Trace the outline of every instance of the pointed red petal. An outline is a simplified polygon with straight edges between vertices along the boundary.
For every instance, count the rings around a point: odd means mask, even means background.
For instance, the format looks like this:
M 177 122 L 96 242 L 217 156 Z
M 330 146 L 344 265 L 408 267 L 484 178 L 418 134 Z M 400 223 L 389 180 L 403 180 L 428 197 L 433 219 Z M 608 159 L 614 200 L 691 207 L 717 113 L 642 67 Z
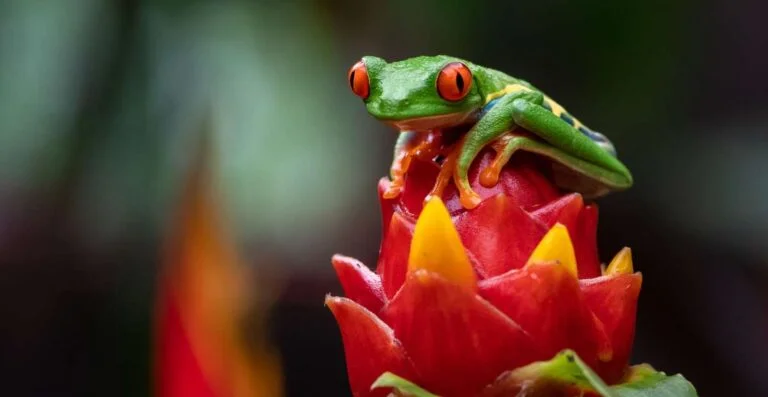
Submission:
M 437 394 L 455 396 L 471 395 L 494 380 L 502 372 L 545 357 L 537 351 L 528 335 L 516 324 L 483 299 L 460 286 L 449 283 L 434 273 L 422 270 L 410 274 L 402 289 L 382 310 L 382 317 L 394 330 L 397 337 L 403 344 L 422 378 L 420 386 Z
M 579 277 L 583 279 L 598 277 L 601 275 L 600 263 L 597 246 L 598 206 L 594 203 L 584 207 L 579 218 L 574 234 L 574 238 L 573 242 L 579 269 Z
M 374 313 L 378 313 L 386 301 L 386 299 L 379 276 L 356 259 L 340 255 L 334 255 L 332 259 L 332 263 L 347 298 L 351 299 Z
M 473 210 L 460 215 L 455 221 L 457 229 L 466 248 L 470 252 L 476 268 L 481 277 L 493 277 L 504 273 L 512 269 L 521 268 L 526 262 L 538 243 L 547 231 L 543 224 L 534 219 L 509 197 L 500 194 L 486 200 Z
M 407 270 L 408 263 L 408 259 L 414 227 L 413 223 L 405 219 L 401 214 L 396 212 L 393 216 L 386 234 L 383 238 L 376 271 L 380 277 L 386 295 L 389 299 L 394 296 L 403 284 Z
M 606 382 L 611 383 L 617 382 L 625 372 L 630 356 L 634 338 L 637 304 L 643 276 L 639 273 L 621 275 L 584 280 L 580 281 L 583 295 L 586 303 L 597 317 L 603 324 L 606 332 L 612 342 L 614 349 L 613 360 L 607 363 L 603 363 L 595 369 L 604 377 Z
M 384 389 L 370 390 L 372 383 L 383 373 L 389 371 L 407 379 L 413 379 L 418 382 L 414 370 L 401 345 L 395 338 L 392 330 L 371 312 L 349 299 L 337 297 L 326 297 L 326 304 L 334 314 L 341 331 L 352 395 L 356 397 L 382 397 L 388 394 L 390 390 Z
M 532 213 L 533 217 L 541 221 L 549 229 L 557 223 L 563 224 L 568 230 L 573 243 L 579 270 L 579 278 L 592 278 L 600 275 L 600 267 L 597 249 L 596 237 L 597 229 L 597 208 L 594 204 L 585 206 L 581 195 L 577 193 L 572 193 L 539 208 Z
M 523 269 L 511 271 L 501 276 L 482 281 L 479 285 L 479 294 L 519 324 L 535 341 L 546 357 L 551 357 L 566 348 L 574 349 L 590 366 L 596 362 L 599 354 L 611 355 L 610 343 L 600 323 L 594 317 L 586 305 L 578 282 L 563 265 L 553 264 L 534 264 Z
M 532 212 L 533 216 L 538 219 L 550 228 L 556 223 L 560 223 L 566 226 L 572 234 L 580 213 L 584 205 L 582 196 L 577 193 L 571 193 L 541 207 Z

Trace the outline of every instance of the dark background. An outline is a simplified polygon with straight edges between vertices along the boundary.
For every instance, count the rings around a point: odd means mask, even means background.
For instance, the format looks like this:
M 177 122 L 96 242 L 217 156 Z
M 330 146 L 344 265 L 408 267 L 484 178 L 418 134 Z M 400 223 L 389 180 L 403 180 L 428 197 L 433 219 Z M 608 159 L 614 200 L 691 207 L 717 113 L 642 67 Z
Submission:
M 399 1 L 132 1 L 80 0 L 41 2 L 20 0 L 0 2 L 0 394 L 15 396 L 141 396 L 150 394 L 151 318 L 162 236 L 203 116 L 211 111 L 219 155 L 215 170 L 248 261 L 280 286 L 269 324 L 283 361 L 288 396 L 348 394 L 340 337 L 333 318 L 322 303 L 326 292 L 341 293 L 329 262 L 333 252 L 354 255 L 373 267 L 380 237 L 376 181 L 387 172 L 395 134 L 366 115 L 361 102 L 348 91 L 345 71 L 365 53 L 393 60 L 424 54 L 453 54 L 525 79 L 548 92 L 579 118 L 610 137 L 637 180 L 632 190 L 601 199 L 599 242 L 604 261 L 625 245 L 632 246 L 636 266 L 643 274 L 634 362 L 648 362 L 668 373 L 683 372 L 705 396 L 768 396 L 768 239 L 768 3 L 758 0 L 650 1 Z

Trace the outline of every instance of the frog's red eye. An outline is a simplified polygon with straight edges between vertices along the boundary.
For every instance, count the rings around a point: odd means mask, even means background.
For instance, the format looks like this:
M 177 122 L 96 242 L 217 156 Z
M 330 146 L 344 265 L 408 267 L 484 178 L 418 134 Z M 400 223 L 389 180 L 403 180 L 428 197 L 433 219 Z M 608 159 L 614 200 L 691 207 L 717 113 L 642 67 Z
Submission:
M 364 99 L 368 97 L 370 90 L 369 79 L 367 69 L 363 61 L 359 61 L 351 67 L 348 73 L 348 78 L 350 86 L 354 94 Z
M 442 69 L 437 78 L 437 89 L 440 96 L 444 99 L 450 101 L 457 101 L 462 99 L 466 96 L 470 89 L 473 81 L 471 72 L 467 66 L 459 62 L 455 62 L 447 65 Z

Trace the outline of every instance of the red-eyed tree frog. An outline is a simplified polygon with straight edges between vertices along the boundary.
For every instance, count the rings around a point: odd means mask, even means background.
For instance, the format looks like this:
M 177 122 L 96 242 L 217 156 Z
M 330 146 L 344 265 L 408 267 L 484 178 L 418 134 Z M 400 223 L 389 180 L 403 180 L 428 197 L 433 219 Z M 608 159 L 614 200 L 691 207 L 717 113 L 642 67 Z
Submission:
M 471 164 L 484 147 L 492 145 L 497 154 L 491 166 L 482 171 L 480 181 L 483 186 L 494 186 L 498 181 L 499 173 L 517 149 L 535 153 L 552 159 L 555 183 L 562 188 L 579 192 L 590 198 L 629 188 L 633 182 L 631 173 L 617 157 L 613 144 L 603 135 L 589 128 L 570 114 L 560 105 L 529 83 L 498 71 L 477 65 L 454 57 L 441 55 L 417 57 L 390 63 L 378 57 L 366 56 L 349 69 L 348 78 L 352 91 L 363 100 L 368 112 L 374 117 L 395 127 L 400 133 L 396 143 L 391 171 L 392 184 L 384 196 L 396 197 L 402 188 L 407 170 L 415 151 L 428 152 L 433 145 L 430 132 L 466 125 L 468 130 L 459 143 L 459 148 L 442 163 L 443 171 L 435 186 L 443 185 L 452 178 L 460 194 L 462 205 L 466 208 L 473 208 L 479 204 L 480 198 L 470 185 L 467 174 Z

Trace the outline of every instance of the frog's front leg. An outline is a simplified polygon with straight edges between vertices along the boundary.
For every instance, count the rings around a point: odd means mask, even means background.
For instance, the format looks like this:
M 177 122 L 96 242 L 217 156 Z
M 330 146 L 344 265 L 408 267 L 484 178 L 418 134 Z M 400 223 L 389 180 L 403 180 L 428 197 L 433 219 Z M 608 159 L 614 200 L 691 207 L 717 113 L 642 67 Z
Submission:
M 512 130 L 515 126 L 513 115 L 513 101 L 520 99 L 539 104 L 543 103 L 543 95 L 535 91 L 524 91 L 508 94 L 500 98 L 496 104 L 481 118 L 467 134 L 460 148 L 460 152 L 454 171 L 454 182 L 459 192 L 462 205 L 467 209 L 471 209 L 477 206 L 481 200 L 480 196 L 472 189 L 468 179 L 468 172 L 471 165 L 482 149 L 506 132 Z
M 388 187 L 383 193 L 383 197 L 389 199 L 397 197 L 401 192 L 404 186 L 405 176 L 409 167 L 412 157 L 410 154 L 413 144 L 417 136 L 416 132 L 412 131 L 402 131 L 398 136 L 394 147 L 393 160 L 390 169 L 390 175 L 391 181 Z
M 397 197 L 402 191 L 404 187 L 407 172 L 414 157 L 426 160 L 431 159 L 437 155 L 441 144 L 441 135 L 430 132 L 401 131 L 395 144 L 393 161 L 390 170 L 390 175 L 391 181 L 389 187 L 383 192 L 383 197 L 389 199 Z

